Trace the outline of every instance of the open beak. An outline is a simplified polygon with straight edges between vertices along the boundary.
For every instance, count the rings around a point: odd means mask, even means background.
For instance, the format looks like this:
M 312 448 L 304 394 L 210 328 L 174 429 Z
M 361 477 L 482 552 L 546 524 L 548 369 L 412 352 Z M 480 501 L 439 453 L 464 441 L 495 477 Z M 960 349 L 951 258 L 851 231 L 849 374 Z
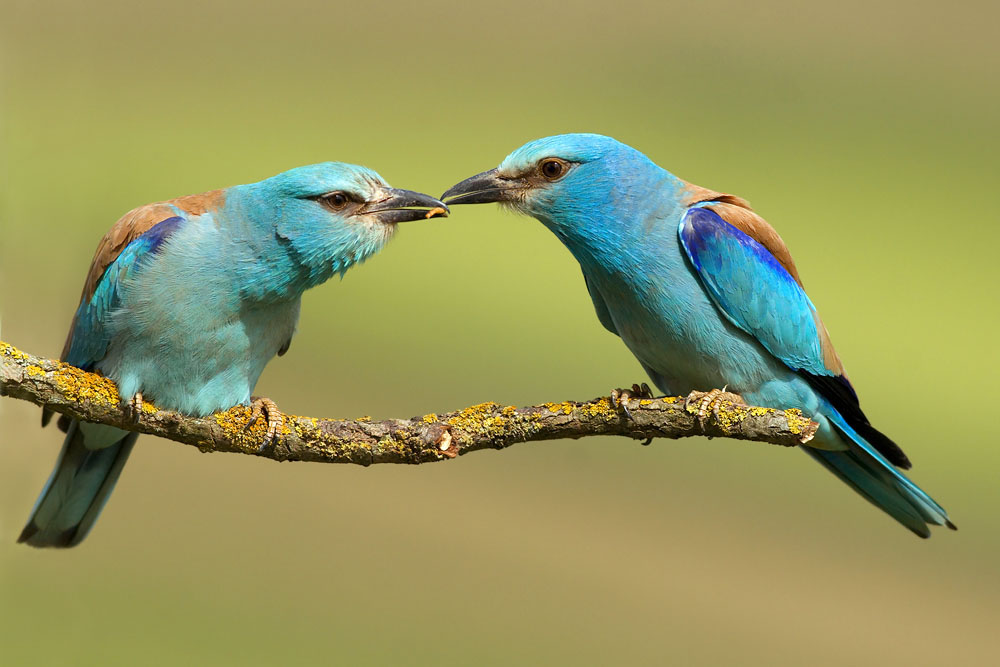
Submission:
M 449 189 L 441 196 L 442 200 L 449 199 L 448 204 L 465 204 L 488 203 L 507 201 L 514 191 L 525 189 L 528 185 L 522 179 L 514 178 L 504 178 L 499 176 L 497 169 L 492 169 L 462 181 Z
M 448 207 L 440 201 L 428 195 L 412 191 L 392 188 L 385 188 L 384 193 L 384 198 L 366 205 L 360 212 L 367 215 L 372 213 L 379 222 L 388 224 L 440 217 L 447 217 L 449 212 Z

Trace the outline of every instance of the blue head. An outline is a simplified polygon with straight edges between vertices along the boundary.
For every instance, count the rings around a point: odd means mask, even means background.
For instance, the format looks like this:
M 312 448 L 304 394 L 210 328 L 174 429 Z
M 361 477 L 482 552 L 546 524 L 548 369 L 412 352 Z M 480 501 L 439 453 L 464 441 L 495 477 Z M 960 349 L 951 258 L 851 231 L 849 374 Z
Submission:
M 454 186 L 441 196 L 450 204 L 495 202 L 538 219 L 550 229 L 576 254 L 591 254 L 641 232 L 643 217 L 637 212 L 674 204 L 674 194 L 681 182 L 638 151 L 609 137 L 595 134 L 567 134 L 543 138 L 528 143 L 508 155 L 497 168 L 478 174 Z
M 289 274 L 289 289 L 300 291 L 324 281 L 337 272 L 341 273 L 380 250 L 393 234 L 397 223 L 447 215 L 447 208 L 437 199 L 420 193 L 392 188 L 375 172 L 364 167 L 343 163 L 327 162 L 292 169 L 257 183 L 230 188 L 226 193 L 225 214 L 228 219 L 245 221 L 247 234 L 236 234 L 244 239 L 257 239 L 260 243 L 259 257 L 274 267 L 276 274 Z

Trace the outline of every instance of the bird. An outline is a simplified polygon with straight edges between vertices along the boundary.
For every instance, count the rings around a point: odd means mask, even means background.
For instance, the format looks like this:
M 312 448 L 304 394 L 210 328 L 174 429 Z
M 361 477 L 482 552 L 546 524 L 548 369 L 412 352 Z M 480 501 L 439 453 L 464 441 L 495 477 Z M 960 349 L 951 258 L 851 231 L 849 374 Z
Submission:
M 276 438 L 284 418 L 272 400 L 251 396 L 259 377 L 270 358 L 286 353 L 296 328 L 302 293 L 378 252 L 393 235 L 398 223 L 448 215 L 441 201 L 422 193 L 392 188 L 373 170 L 352 164 L 327 162 L 292 169 L 261 181 L 153 203 L 133 209 L 118 220 L 98 244 L 61 357 L 68 364 L 105 375 L 116 383 L 125 410 L 136 420 L 145 402 L 192 416 L 203 416 L 240 405 L 252 406 L 251 424 L 263 417 L 268 425 L 261 448 Z M 18 541 L 37 547 L 72 547 L 84 540 L 109 498 L 138 434 L 105 425 L 83 422 L 63 416 L 58 422 L 66 434 L 60 455 Z M 52 412 L 43 411 L 42 426 L 50 420 Z
M 512 152 L 497 167 L 458 182 L 440 197 L 448 206 L 495 202 L 512 211 L 536 218 L 562 241 L 580 265 L 600 324 L 623 341 L 659 390 L 670 395 L 702 396 L 698 414 L 717 402 L 722 390 L 754 405 L 800 409 L 819 424 L 815 436 L 800 448 L 858 493 L 921 538 L 931 536 L 930 525 L 954 526 L 944 509 L 902 472 L 912 466 L 901 448 L 869 422 L 817 310 L 807 295 L 789 250 L 776 231 L 740 197 L 691 184 L 673 175 L 636 149 L 605 135 L 577 133 L 535 139 Z

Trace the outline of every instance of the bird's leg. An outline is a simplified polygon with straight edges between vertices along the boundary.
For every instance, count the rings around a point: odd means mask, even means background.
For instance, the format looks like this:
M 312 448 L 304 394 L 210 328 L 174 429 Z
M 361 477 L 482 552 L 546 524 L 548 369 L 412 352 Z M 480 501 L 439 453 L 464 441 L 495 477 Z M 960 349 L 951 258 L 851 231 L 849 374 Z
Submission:
M 124 403 L 123 407 L 126 414 L 131 421 L 137 425 L 140 421 L 141 415 L 143 410 L 144 400 L 141 392 L 137 392 L 131 399 Z
M 639 384 L 633 384 L 631 389 L 613 389 L 611 393 L 611 400 L 615 407 L 620 407 L 631 421 L 635 421 L 628 409 L 627 405 L 627 401 L 632 398 L 649 399 L 653 398 L 652 391 L 646 382 Z M 653 438 L 648 438 L 640 444 L 644 446 L 649 445 Z
M 709 410 L 717 417 L 719 406 L 722 402 L 726 401 L 741 405 L 746 405 L 745 400 L 738 394 L 727 391 L 728 384 L 721 389 L 713 389 L 708 392 L 692 391 L 685 399 L 684 407 L 686 411 L 693 404 L 697 403 L 697 411 L 696 413 L 698 421 L 703 431 Z
M 262 442 L 257 451 L 262 452 L 267 445 L 277 439 L 279 432 L 283 425 L 284 418 L 276 403 L 270 399 L 263 397 L 252 397 L 251 410 L 250 417 L 244 430 L 251 428 L 261 416 L 265 417 L 267 430 Z
M 627 406 L 627 401 L 633 398 L 643 398 L 647 399 L 652 398 L 652 393 L 649 387 L 646 383 L 632 385 L 631 389 L 620 389 L 622 388 L 612 389 L 610 397 L 615 407 L 620 407 L 630 419 L 634 420 Z

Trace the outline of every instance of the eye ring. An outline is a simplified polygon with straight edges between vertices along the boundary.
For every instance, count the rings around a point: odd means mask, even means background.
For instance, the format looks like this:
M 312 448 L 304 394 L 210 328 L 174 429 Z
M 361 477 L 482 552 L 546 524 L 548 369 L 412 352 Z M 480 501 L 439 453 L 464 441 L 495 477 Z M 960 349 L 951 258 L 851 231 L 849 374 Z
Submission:
M 547 180 L 551 182 L 556 181 L 563 177 L 569 169 L 569 164 L 563 160 L 556 158 L 545 158 L 539 164 L 539 173 Z
M 340 211 L 347 207 L 351 200 L 351 199 L 344 191 L 336 191 L 319 197 L 320 204 L 333 211 Z

